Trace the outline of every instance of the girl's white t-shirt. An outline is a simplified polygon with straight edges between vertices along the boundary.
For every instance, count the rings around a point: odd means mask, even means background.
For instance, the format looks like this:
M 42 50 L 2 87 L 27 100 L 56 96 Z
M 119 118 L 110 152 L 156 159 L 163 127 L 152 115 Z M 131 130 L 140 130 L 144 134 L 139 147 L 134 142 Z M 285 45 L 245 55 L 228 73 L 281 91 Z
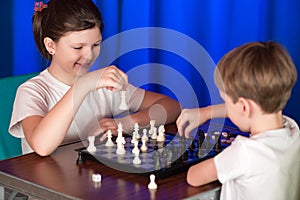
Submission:
M 27 117 L 36 115 L 41 116 L 45 116 L 52 108 L 65 94 L 71 87 L 61 82 L 55 78 L 46 69 L 37 76 L 20 85 L 17 91 L 14 103 L 12 115 L 9 130 L 10 134 L 21 139 L 23 154 L 29 153 L 33 151 L 27 142 L 24 135 L 21 123 L 20 122 Z M 92 132 L 94 127 L 101 118 L 109 118 L 120 114 L 124 112 L 119 107 L 121 100 L 121 96 L 120 92 L 115 92 L 105 89 L 99 89 L 88 94 L 82 103 L 74 118 L 74 119 L 62 144 L 69 143 L 73 141 L 77 141 L 81 139 L 85 139 L 89 132 Z M 144 98 L 145 90 L 132 86 L 130 83 L 126 91 L 126 101 L 129 108 L 129 112 L 136 112 L 139 108 Z

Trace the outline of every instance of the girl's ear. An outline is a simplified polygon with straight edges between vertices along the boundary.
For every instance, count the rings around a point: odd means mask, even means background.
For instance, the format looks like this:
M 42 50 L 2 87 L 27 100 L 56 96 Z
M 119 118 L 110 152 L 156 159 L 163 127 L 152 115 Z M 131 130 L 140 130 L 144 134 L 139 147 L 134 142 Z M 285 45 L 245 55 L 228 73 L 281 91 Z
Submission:
M 44 38 L 44 43 L 45 47 L 50 55 L 54 55 L 55 53 L 55 43 L 51 38 L 47 37 Z

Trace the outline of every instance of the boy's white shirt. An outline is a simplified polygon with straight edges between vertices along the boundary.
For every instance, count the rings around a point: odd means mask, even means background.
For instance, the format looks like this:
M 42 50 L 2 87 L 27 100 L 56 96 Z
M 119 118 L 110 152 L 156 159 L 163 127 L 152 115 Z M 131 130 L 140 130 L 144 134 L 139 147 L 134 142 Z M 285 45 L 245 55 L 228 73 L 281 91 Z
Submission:
M 265 199 L 280 200 L 284 199 L 295 200 L 300 199 L 300 133 L 298 125 L 291 118 L 284 116 L 285 124 L 284 128 L 275 130 L 267 131 L 248 138 L 242 136 L 238 136 L 233 143 L 222 152 L 214 158 L 218 179 L 222 184 L 221 199 L 234 200 L 252 200 Z
M 57 103 L 70 88 L 71 87 L 57 80 L 46 69 L 37 76 L 27 81 L 20 86 L 17 91 L 11 120 L 9 128 L 9 132 L 16 137 L 21 138 L 22 142 L 22 150 L 23 154 L 29 153 L 33 151 L 27 142 L 24 135 L 22 127 L 20 122 L 26 117 L 36 115 L 41 116 L 45 116 L 48 111 Z M 89 93 L 82 103 L 78 111 L 75 116 L 73 121 L 63 142 L 63 144 L 85 138 L 97 123 L 100 118 L 107 117 L 112 117 L 113 115 L 117 115 L 123 112 L 119 108 L 121 100 L 121 96 L 119 92 L 114 92 L 104 89 L 99 89 L 99 90 Z M 143 100 L 145 91 L 139 88 L 137 88 L 129 84 L 129 85 L 126 91 L 126 99 L 131 112 L 134 112 L 138 110 Z

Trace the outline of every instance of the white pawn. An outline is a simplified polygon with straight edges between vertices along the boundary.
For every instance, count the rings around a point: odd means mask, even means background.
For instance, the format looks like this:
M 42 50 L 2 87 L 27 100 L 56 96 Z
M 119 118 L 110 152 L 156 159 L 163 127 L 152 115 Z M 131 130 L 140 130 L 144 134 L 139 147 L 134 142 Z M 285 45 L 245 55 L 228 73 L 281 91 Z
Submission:
M 134 143 L 134 148 L 132 149 L 132 153 L 135 154 L 139 152 L 140 151 L 138 147 L 138 143 L 137 139 Z
M 155 126 L 152 132 L 151 139 L 156 140 L 157 138 L 157 129 Z
M 147 129 L 143 129 L 143 133 L 142 140 L 146 140 L 147 142 L 148 138 L 147 133 Z
M 155 182 L 155 176 L 156 175 L 152 174 L 150 176 L 150 183 L 148 185 L 148 189 L 157 189 L 157 184 Z
M 160 125 L 162 126 L 159 126 L 158 133 L 157 141 L 161 142 L 165 141 L 165 130 L 164 125 Z
M 120 110 L 128 110 L 128 106 L 126 102 L 126 92 L 127 91 L 123 90 L 119 93 L 121 93 L 121 101 L 119 107 Z
M 141 159 L 140 161 L 139 155 L 140 151 L 138 150 L 135 154 L 135 156 L 133 160 L 133 164 L 139 165 L 140 163 L 141 165 Z
M 150 120 L 150 124 L 149 135 L 152 135 L 154 130 L 155 124 L 156 121 L 154 120 Z
M 149 149 L 148 148 L 146 144 L 147 140 L 142 138 L 142 145 L 140 149 L 141 149 L 141 151 L 145 152 Z
M 87 148 L 87 151 L 91 152 L 95 152 L 96 150 L 95 143 L 94 145 L 95 137 L 93 136 L 89 136 L 88 138 L 89 144 Z
M 106 143 L 105 142 L 105 146 L 109 147 L 114 146 L 114 144 L 112 140 L 112 132 L 113 131 L 109 130 L 107 132 L 107 137 L 108 139 Z

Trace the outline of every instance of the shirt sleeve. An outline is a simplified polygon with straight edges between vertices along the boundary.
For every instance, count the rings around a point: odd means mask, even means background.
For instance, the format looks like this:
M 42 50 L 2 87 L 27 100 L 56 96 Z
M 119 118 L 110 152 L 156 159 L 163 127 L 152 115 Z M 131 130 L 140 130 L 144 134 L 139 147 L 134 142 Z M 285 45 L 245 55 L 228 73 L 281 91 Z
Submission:
M 127 90 L 127 94 L 126 94 L 129 98 L 129 107 L 131 112 L 135 112 L 138 111 L 143 101 L 145 93 L 145 90 L 142 89 L 134 86 L 130 84 L 129 83 Z
M 24 119 L 29 116 L 35 116 L 33 115 L 43 116 L 48 112 L 48 108 L 46 102 L 46 101 L 42 94 L 39 90 L 37 86 L 36 87 L 33 83 L 27 82 L 23 83 L 18 89 L 16 93 L 15 99 L 13 107 L 12 115 L 10 124 L 9 129 L 10 134 L 16 137 L 23 138 L 24 136 L 23 130 L 20 122 Z
M 241 136 L 237 136 L 237 137 L 233 143 L 228 147 L 215 157 L 214 160 L 217 171 L 217 175 L 220 182 L 222 183 L 235 179 L 244 175 L 249 167 L 249 158 L 247 153 L 247 149 L 244 140 L 245 138 Z

